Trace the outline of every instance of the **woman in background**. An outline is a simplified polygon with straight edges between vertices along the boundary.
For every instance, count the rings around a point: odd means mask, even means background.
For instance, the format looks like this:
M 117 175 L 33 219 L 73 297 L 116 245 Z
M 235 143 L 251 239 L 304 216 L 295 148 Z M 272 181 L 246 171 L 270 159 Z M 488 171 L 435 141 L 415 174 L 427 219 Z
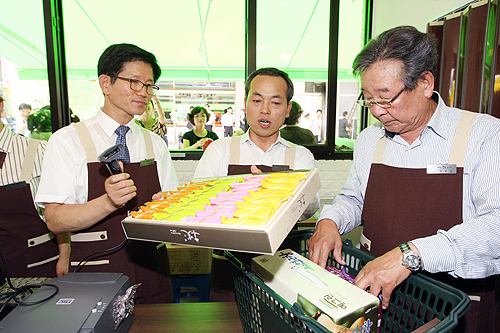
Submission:
M 140 118 L 135 120 L 138 125 L 149 130 L 158 135 L 164 139 L 168 146 L 167 136 L 166 138 L 167 131 L 166 118 L 164 112 L 160 103 L 156 95 L 154 95 L 150 102 L 147 109 L 148 110 L 138 117 Z M 155 104 L 157 111 L 158 117 L 155 117 Z
M 192 149 L 203 148 L 204 143 L 208 140 L 217 140 L 218 138 L 217 134 L 204 128 L 206 124 L 209 119 L 209 113 L 205 108 L 197 106 L 199 107 L 194 107 L 188 115 L 188 120 L 193 126 L 194 124 L 194 129 L 185 133 L 183 136 L 183 144 L 185 149 Z

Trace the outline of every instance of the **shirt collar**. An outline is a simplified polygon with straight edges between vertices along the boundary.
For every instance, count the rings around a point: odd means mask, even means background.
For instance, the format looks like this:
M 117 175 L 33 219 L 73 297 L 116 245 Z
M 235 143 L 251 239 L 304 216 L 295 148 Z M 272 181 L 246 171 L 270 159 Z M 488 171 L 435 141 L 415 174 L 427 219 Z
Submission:
M 292 148 L 291 143 L 282 138 L 280 132 L 278 132 L 278 136 L 275 142 L 271 145 L 269 149 L 278 144 L 282 144 L 286 146 Z M 251 139 L 249 135 L 249 133 L 250 129 L 242 135 L 241 136 L 241 143 L 243 143 L 247 141 L 252 144 L 255 145 L 256 145 Z
M 96 120 L 100 125 L 108 136 L 111 137 L 113 135 L 120 124 L 113 119 L 102 111 L 103 110 L 99 110 L 96 116 Z M 128 124 L 125 125 L 128 126 L 131 130 L 132 134 L 137 133 L 135 132 L 139 129 L 133 118 L 132 119 Z
M 441 137 L 446 138 L 449 131 L 449 122 L 447 118 L 445 104 L 438 92 L 434 92 L 431 98 L 438 104 L 436 109 L 434 113 L 426 126 L 425 130 L 430 130 L 437 134 L 437 135 Z
M 1 148 L 6 151 L 9 151 L 14 134 L 4 123 L 3 129 L 4 130 L 0 131 L 0 148 Z
M 438 104 L 436 110 L 427 124 L 425 130 L 431 130 L 441 137 L 446 137 L 445 133 L 449 131 L 446 130 L 449 128 L 445 113 L 445 106 L 444 102 L 438 92 L 434 91 L 433 95 L 431 96 L 432 100 Z M 391 132 L 386 130 L 382 127 L 381 136 L 385 135 L 392 138 L 398 133 Z

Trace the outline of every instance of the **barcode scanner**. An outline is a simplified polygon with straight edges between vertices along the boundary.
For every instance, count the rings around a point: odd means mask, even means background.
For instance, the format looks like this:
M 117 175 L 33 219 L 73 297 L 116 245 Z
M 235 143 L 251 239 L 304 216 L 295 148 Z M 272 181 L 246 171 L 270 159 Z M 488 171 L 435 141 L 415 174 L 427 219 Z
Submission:
M 121 173 L 124 171 L 120 167 L 119 162 L 118 164 L 117 158 L 123 154 L 125 150 L 125 145 L 121 144 L 116 144 L 103 152 L 98 158 L 99 162 L 104 163 L 112 175 Z

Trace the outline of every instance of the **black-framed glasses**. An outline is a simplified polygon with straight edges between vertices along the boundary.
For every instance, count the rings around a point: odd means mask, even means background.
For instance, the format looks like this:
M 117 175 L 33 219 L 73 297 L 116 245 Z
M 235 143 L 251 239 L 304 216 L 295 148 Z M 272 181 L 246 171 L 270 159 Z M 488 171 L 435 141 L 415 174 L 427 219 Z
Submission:
M 368 107 L 369 108 L 375 105 L 375 104 L 383 108 L 389 108 L 391 107 L 393 102 L 406 90 L 406 86 L 401 90 L 391 99 L 387 100 L 371 101 L 363 99 L 358 99 L 356 102 L 360 105 L 364 107 Z
M 116 76 L 117 79 L 126 80 L 124 81 L 129 81 L 130 84 L 130 88 L 134 91 L 141 91 L 145 86 L 146 88 L 146 93 L 150 95 L 156 95 L 156 94 L 160 88 L 156 85 L 146 84 L 141 81 L 136 79 L 132 79 Z

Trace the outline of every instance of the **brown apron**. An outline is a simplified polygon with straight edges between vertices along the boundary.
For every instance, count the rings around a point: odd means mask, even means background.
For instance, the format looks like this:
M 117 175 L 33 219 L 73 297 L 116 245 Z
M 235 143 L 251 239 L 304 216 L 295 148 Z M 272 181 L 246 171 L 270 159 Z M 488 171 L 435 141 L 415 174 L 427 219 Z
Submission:
M 211 292 L 210 301 L 219 302 L 236 301 L 234 282 L 231 272 L 231 265 L 227 260 L 223 260 L 222 251 L 218 250 L 214 250 L 211 272 Z M 251 165 L 239 165 L 240 157 L 240 143 L 241 137 L 237 136 L 231 138 L 230 149 L 230 159 L 228 167 L 228 175 L 251 174 Z M 263 173 L 289 170 L 293 169 L 296 149 L 296 145 L 292 143 L 292 149 L 287 149 L 285 155 L 285 165 L 279 165 L 267 166 L 265 165 L 256 165 Z M 240 256 L 244 256 L 246 254 L 240 254 Z
M 0 187 L 0 201 L 2 205 L 0 231 L 0 248 L 5 258 L 8 271 L 10 277 L 56 277 L 56 266 L 59 255 L 56 236 L 47 229 L 45 222 L 40 217 L 35 208 L 29 184 L 39 143 L 37 140 L 30 139 L 24 159 L 19 182 Z M 4 269 L 2 264 L 0 270 Z
M 121 272 L 130 278 L 131 284 L 142 283 L 136 294 L 136 303 L 159 303 L 172 302 L 171 283 L 169 279 L 169 268 L 168 256 L 164 246 L 157 250 L 157 244 L 152 242 L 127 240 L 125 245 L 113 251 L 104 253 L 87 259 L 79 271 L 86 272 Z M 71 265 L 76 267 L 83 258 L 93 253 L 115 247 L 121 243 L 126 237 L 121 222 L 127 215 L 127 209 L 135 210 L 145 202 L 151 200 L 152 195 L 160 191 L 160 187 L 151 139 L 147 130 L 141 128 L 146 143 L 147 159 L 148 163 L 126 163 L 124 167 L 126 172 L 130 175 L 137 187 L 137 196 L 130 201 L 126 206 L 119 209 L 101 221 L 86 229 L 72 234 L 71 239 L 72 244 L 71 259 Z M 74 124 L 86 150 L 88 165 L 88 201 L 100 196 L 105 193 L 104 182 L 110 175 L 104 164 L 97 162 L 96 149 L 84 123 Z
M 392 167 L 382 164 L 386 137 L 380 139 L 377 146 L 366 190 L 362 218 L 364 225 L 360 243 L 363 249 L 378 257 L 406 241 L 436 234 L 438 229 L 447 230 L 456 225 L 456 221 L 462 221 L 462 194 L 464 158 L 471 129 L 476 114 L 464 111 L 457 127 L 451 150 L 449 163 L 458 165 L 456 174 L 427 174 L 426 169 L 416 169 Z M 471 297 L 471 307 L 464 318 L 460 320 L 459 327 L 452 332 L 494 332 L 494 277 L 466 280 L 442 273 L 428 275 L 460 289 Z

